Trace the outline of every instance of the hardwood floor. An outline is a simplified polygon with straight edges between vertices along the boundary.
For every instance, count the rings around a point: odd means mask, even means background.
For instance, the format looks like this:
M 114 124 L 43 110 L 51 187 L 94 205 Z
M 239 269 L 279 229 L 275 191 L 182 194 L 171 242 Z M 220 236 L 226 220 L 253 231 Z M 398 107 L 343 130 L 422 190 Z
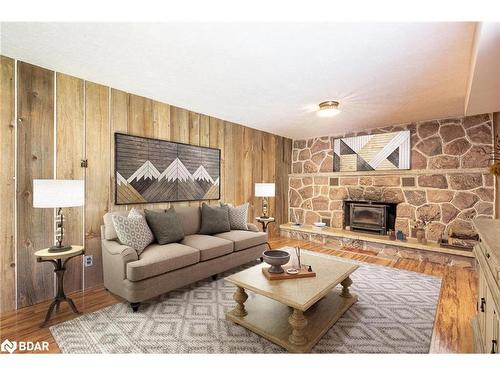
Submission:
M 472 332 L 470 326 L 470 321 L 476 311 L 477 276 L 475 271 L 454 267 L 444 266 L 434 263 L 403 259 L 397 260 L 390 260 L 367 254 L 328 249 L 305 241 L 299 241 L 280 238 L 270 239 L 271 247 L 276 248 L 283 246 L 293 246 L 299 244 L 304 248 L 324 253 L 365 262 L 442 277 L 443 281 L 431 346 L 431 353 L 472 353 Z M 50 301 L 48 301 L 0 315 L 0 343 L 5 339 L 20 341 L 48 341 L 50 353 L 60 353 L 59 349 L 48 328 L 39 328 L 40 324 L 43 320 Z M 81 312 L 86 313 L 92 312 L 121 301 L 121 298 L 114 296 L 102 287 L 96 287 L 82 292 L 75 292 L 70 295 Z M 75 318 L 67 304 L 63 304 L 60 310 L 51 321 L 51 325 Z

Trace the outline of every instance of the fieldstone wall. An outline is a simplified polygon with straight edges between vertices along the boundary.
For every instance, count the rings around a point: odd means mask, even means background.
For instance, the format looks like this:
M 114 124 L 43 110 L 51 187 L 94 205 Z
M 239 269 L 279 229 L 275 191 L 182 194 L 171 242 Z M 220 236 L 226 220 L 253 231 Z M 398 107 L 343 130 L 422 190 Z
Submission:
M 427 228 L 427 239 L 437 240 L 450 229 L 457 233 L 475 234 L 471 221 L 475 217 L 494 217 L 495 190 L 493 176 L 488 173 L 487 168 L 493 144 L 492 114 L 474 116 L 430 121 L 387 127 L 366 132 L 347 134 L 338 137 L 380 133 L 408 129 L 411 133 L 411 171 L 367 172 L 361 175 L 350 173 L 333 173 L 333 136 L 294 141 L 292 157 L 292 173 L 289 178 L 289 208 L 290 219 L 309 224 L 322 220 L 336 228 L 343 228 L 343 203 L 344 199 L 380 201 L 398 203 L 396 228 L 411 236 L 412 220 L 423 218 L 433 221 Z

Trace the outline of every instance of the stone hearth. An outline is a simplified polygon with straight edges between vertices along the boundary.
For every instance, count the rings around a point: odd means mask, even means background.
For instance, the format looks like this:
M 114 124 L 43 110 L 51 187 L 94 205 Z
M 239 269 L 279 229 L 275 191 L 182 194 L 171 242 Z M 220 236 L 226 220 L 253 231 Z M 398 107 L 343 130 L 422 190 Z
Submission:
M 329 248 L 375 256 L 393 260 L 401 259 L 410 259 L 419 261 L 423 261 L 465 268 L 475 268 L 473 252 L 468 251 L 443 248 L 434 243 L 429 243 L 426 245 L 419 244 L 414 238 L 404 242 L 400 241 L 390 241 L 387 236 L 383 236 L 343 230 L 329 229 L 318 230 L 309 225 L 305 225 L 299 228 L 295 227 L 290 224 L 282 224 L 280 227 L 280 235 L 287 238 L 310 242 L 316 244 Z

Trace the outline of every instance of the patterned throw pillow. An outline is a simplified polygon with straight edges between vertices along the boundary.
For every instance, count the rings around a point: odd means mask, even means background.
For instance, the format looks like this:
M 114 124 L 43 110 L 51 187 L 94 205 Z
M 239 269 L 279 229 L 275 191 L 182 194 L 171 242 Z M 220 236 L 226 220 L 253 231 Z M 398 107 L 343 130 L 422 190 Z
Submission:
M 239 206 L 235 207 L 230 204 L 220 203 L 222 207 L 228 206 L 229 212 L 229 218 L 231 230 L 248 230 L 247 221 L 249 203 L 245 203 Z
M 122 244 L 129 246 L 136 250 L 137 254 L 140 255 L 145 248 L 151 243 L 153 242 L 154 238 L 145 218 L 138 210 L 132 209 L 127 217 L 116 215 L 112 216 L 113 223 L 119 240 Z

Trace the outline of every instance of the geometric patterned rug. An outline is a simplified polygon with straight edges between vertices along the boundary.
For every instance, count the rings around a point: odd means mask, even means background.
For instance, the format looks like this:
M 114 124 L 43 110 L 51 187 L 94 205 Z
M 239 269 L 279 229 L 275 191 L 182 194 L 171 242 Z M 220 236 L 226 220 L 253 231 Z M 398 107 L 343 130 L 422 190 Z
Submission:
M 138 313 L 133 313 L 128 304 L 120 303 L 51 327 L 51 332 L 63 353 L 283 353 L 284 349 L 234 323 L 225 320 L 225 312 L 234 307 L 233 294 L 236 288 L 221 277 L 214 282 L 210 278 L 171 292 L 142 304 Z M 336 323 L 323 337 L 313 349 L 313 353 L 428 353 L 441 286 L 441 278 L 334 257 L 339 261 L 354 263 L 361 265 L 351 276 L 353 283 L 351 290 L 358 294 L 359 299 Z M 223 274 L 225 276 L 258 263 L 253 262 Z M 307 253 L 321 257 L 333 256 L 308 251 Z

